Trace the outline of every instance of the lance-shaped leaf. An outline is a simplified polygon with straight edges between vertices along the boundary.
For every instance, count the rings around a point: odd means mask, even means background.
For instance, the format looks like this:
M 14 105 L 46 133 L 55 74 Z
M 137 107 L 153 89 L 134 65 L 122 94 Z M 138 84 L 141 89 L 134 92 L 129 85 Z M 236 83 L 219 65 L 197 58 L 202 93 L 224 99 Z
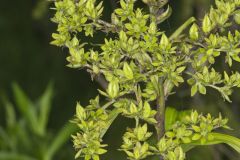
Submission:
M 37 134 L 41 135 L 41 132 L 38 126 L 37 114 L 36 113 L 36 107 L 26 95 L 19 86 L 15 83 L 13 85 L 13 89 L 14 95 L 16 102 L 18 108 L 23 117 L 27 119 L 30 128 Z
M 39 115 L 38 122 L 39 128 L 41 135 L 44 135 L 46 133 L 46 129 L 48 121 L 50 111 L 51 107 L 51 103 L 53 96 L 53 87 L 52 83 L 49 83 L 45 91 L 40 99 L 38 103 L 39 105 Z
M 68 141 L 70 141 L 71 135 L 77 131 L 78 129 L 76 125 L 69 123 L 68 123 L 62 127 L 62 128 L 52 141 L 46 149 L 46 153 L 44 155 L 44 160 L 51 160 L 57 151 Z
M 0 151 L 0 159 L 5 160 L 38 160 L 35 158 L 31 157 L 27 155 L 15 153 L 10 152 Z
M 203 144 L 199 139 L 199 141 L 195 141 L 188 144 L 183 144 L 182 147 L 184 151 L 185 152 L 186 152 L 197 146 L 210 145 L 220 144 L 223 143 L 228 145 L 234 149 L 239 153 L 240 153 L 240 139 L 226 134 L 218 133 L 208 133 L 214 138 L 212 139 L 207 141 Z

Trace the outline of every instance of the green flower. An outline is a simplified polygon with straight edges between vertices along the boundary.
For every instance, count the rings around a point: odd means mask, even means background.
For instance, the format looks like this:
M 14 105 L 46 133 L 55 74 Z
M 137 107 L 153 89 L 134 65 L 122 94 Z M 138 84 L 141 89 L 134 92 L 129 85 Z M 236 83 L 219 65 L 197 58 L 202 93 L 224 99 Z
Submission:
M 174 131 L 168 132 L 167 131 L 166 136 L 170 138 L 174 138 L 177 143 L 183 142 L 184 143 L 190 143 L 191 141 L 190 136 L 192 135 L 192 131 L 185 128 L 187 127 L 184 125 L 181 126 L 174 129 L 172 130 Z
M 210 134 L 213 129 L 213 125 L 211 124 L 209 124 L 202 122 L 201 121 L 200 126 L 192 125 L 192 129 L 193 129 L 195 133 L 193 134 L 192 139 L 193 141 L 200 140 L 203 145 L 207 140 L 212 140 L 213 138 L 214 137 Z

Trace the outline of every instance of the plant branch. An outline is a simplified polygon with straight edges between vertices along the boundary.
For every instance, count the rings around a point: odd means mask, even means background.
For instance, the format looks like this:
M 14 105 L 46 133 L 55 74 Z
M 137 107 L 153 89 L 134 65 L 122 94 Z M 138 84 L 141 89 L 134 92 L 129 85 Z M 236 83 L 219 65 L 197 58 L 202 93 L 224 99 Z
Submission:
M 98 19 L 97 22 L 100 26 L 101 24 L 104 30 L 101 30 L 106 33 L 111 32 L 115 33 L 115 32 L 119 31 L 119 30 L 116 25 L 110 23 L 100 19 Z
M 104 76 L 101 74 L 96 75 L 94 76 L 94 80 L 105 90 L 107 89 L 108 85 L 108 83 Z

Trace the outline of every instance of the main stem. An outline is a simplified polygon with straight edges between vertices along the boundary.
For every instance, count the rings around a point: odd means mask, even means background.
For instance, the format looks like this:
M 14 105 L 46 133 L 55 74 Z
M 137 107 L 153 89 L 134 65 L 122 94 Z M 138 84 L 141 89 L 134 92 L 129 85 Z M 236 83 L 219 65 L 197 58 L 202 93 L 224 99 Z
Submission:
M 160 82 L 159 87 L 159 93 L 156 101 L 157 105 L 157 113 L 156 117 L 157 123 L 156 125 L 157 137 L 159 141 L 164 135 L 165 133 L 165 99 L 164 86 L 163 82 Z
M 162 80 L 160 80 L 158 94 L 156 101 L 157 109 L 157 113 L 156 117 L 157 123 L 155 127 L 156 128 L 158 141 L 164 136 L 165 132 L 165 97 L 164 84 Z M 161 156 L 160 155 L 159 160 L 163 160 L 163 157 Z

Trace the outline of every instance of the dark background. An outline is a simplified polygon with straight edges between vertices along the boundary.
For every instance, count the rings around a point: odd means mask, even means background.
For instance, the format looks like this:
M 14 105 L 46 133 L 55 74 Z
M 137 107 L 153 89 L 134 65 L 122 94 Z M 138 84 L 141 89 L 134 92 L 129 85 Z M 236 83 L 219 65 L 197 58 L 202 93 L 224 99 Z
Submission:
M 83 106 L 87 104 L 89 99 L 96 96 L 98 84 L 91 81 L 90 77 L 85 71 L 70 69 L 65 66 L 67 63 L 65 59 L 67 54 L 66 50 L 53 46 L 49 44 L 52 39 L 51 34 L 55 31 L 56 27 L 50 20 L 55 11 L 48 9 L 53 5 L 43 0 L 1 0 L 0 9 L 0 93 L 3 93 L 13 100 L 12 93 L 11 84 L 16 81 L 24 90 L 29 97 L 34 100 L 42 93 L 51 80 L 54 84 L 54 97 L 48 127 L 53 132 L 57 130 L 74 115 L 76 101 L 80 101 Z M 208 96 L 204 97 L 197 95 L 194 99 L 189 99 L 189 88 L 182 86 L 175 95 L 169 99 L 168 105 L 174 106 L 179 109 L 195 108 L 203 112 L 210 112 L 217 116 L 220 111 L 230 119 L 230 126 L 236 130 L 228 132 L 239 137 L 239 109 L 240 99 L 239 90 L 236 90 L 232 98 L 234 103 L 230 104 L 225 102 L 221 99 L 219 94 L 210 90 Z M 200 20 L 208 10 L 211 2 L 208 0 L 171 0 L 170 4 L 173 8 L 173 13 L 169 20 L 168 20 L 161 25 L 161 30 L 166 30 L 169 35 L 172 32 L 186 20 L 192 16 L 198 17 Z M 126 159 L 121 152 L 115 151 L 121 144 L 121 135 L 124 131 L 127 124 L 131 125 L 131 121 L 126 121 L 120 118 L 114 124 L 105 138 L 106 142 L 110 143 L 109 152 L 103 159 L 116 159 L 114 160 Z M 203 147 L 191 151 L 188 157 L 192 160 L 209 159 L 220 160 L 227 159 L 232 160 L 233 158 L 240 159 L 231 150 L 223 145 L 219 145 L 214 147 Z M 104 0 L 105 11 L 104 12 L 106 21 L 114 7 L 119 4 L 113 1 Z M 63 147 L 63 151 L 67 149 L 68 158 L 59 157 L 55 159 L 73 159 L 74 150 L 69 139 L 69 144 Z M 4 125 L 4 109 L 0 105 L 0 125 Z M 219 64 L 220 69 L 223 64 Z

